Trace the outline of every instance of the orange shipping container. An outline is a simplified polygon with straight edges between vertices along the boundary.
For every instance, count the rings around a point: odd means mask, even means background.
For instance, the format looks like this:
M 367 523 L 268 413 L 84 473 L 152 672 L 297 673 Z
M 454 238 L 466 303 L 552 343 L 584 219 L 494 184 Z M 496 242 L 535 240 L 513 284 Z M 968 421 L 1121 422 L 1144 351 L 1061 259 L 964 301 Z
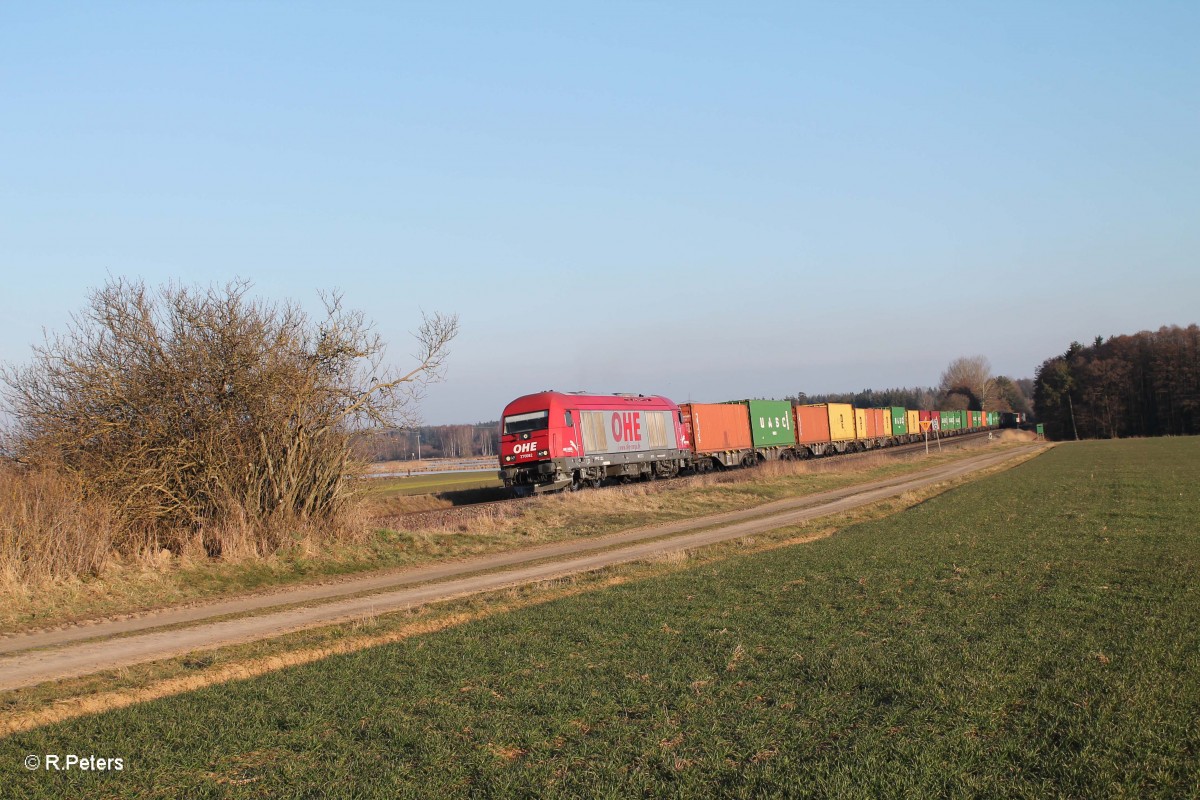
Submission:
M 694 451 L 698 453 L 710 453 L 729 450 L 740 450 L 752 448 L 750 424 L 747 408 L 744 404 L 697 404 L 684 404 L 680 406 L 686 428 L 690 430 Z
M 866 409 L 868 422 L 867 423 L 868 433 L 870 438 L 882 437 L 888 435 L 890 430 L 890 426 L 884 427 L 889 416 L 881 409 Z
M 803 444 L 826 443 L 830 442 L 829 416 L 826 407 L 822 405 L 803 405 L 795 407 L 796 430 L 798 442 Z
M 797 408 L 808 408 L 820 410 L 826 417 L 826 422 L 821 428 L 822 439 L 803 439 L 803 431 L 801 441 L 844 441 L 854 438 L 854 409 L 850 403 L 816 403 L 811 405 L 801 405 Z M 816 422 L 815 415 L 811 420 Z M 803 419 L 799 416 L 798 421 Z
M 891 413 L 889 408 L 885 408 L 881 409 L 874 409 L 880 412 L 883 421 L 882 426 L 882 431 L 881 435 L 890 437 L 892 434 L 892 422 Z

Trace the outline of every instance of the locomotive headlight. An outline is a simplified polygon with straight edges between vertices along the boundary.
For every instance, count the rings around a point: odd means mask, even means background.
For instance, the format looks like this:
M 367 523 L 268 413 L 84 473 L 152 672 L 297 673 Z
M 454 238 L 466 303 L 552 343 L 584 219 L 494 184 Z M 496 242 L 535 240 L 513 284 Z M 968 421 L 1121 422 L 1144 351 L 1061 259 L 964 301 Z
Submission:
M 536 453 L 540 457 L 548 457 L 549 455 L 549 451 L 547 450 L 541 450 Z
M 511 462 L 515 461 L 515 455 L 507 455 L 504 460 L 507 462 Z

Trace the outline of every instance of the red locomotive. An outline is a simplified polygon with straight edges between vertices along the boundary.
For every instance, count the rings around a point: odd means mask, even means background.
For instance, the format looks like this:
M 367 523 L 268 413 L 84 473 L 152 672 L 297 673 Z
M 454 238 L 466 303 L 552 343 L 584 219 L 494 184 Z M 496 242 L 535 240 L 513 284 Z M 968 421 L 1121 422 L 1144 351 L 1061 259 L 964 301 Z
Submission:
M 599 395 L 546 391 L 517 398 L 504 409 L 501 425 L 500 466 L 505 485 L 516 495 L 600 485 L 606 478 L 649 479 L 672 477 L 691 465 L 691 446 L 678 405 L 664 397 L 636 395 Z

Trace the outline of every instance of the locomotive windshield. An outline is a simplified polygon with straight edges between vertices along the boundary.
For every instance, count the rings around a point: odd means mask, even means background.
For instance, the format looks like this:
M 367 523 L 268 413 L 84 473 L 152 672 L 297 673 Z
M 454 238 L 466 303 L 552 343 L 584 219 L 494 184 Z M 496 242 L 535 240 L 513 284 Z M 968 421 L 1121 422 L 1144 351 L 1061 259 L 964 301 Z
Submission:
M 532 412 L 508 416 L 504 418 L 503 431 L 505 435 L 544 430 L 548 428 L 549 410 Z

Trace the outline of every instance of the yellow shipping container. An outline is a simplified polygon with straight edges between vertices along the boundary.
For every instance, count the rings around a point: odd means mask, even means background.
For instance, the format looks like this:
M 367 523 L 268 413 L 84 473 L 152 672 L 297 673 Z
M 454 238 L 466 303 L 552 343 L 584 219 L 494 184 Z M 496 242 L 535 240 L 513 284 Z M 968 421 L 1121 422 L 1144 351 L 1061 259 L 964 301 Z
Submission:
M 831 441 L 851 440 L 855 438 L 855 415 L 853 407 L 849 404 L 841 403 L 829 403 L 828 408 L 830 427 L 830 437 Z
M 883 427 L 884 425 L 883 435 L 888 436 L 892 436 L 892 420 L 890 408 L 883 409 Z
M 854 410 L 856 437 L 858 439 L 864 439 L 869 438 L 869 434 L 867 424 L 867 413 L 865 409 L 859 409 L 855 408 Z
M 920 423 L 920 418 L 919 411 L 911 410 L 906 410 L 906 421 L 909 434 L 922 434 L 922 429 Z

